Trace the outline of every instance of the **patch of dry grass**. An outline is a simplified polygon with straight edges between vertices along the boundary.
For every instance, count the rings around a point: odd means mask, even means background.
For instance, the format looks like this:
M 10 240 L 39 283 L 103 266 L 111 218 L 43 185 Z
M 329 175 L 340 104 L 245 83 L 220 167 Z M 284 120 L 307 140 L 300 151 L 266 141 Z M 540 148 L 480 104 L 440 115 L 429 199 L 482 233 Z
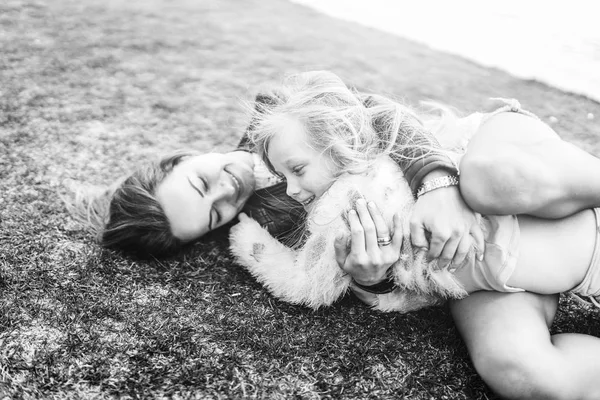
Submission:
M 597 103 L 446 55 L 389 35 L 330 18 L 283 0 L 161 1 L 5 0 L 0 5 L 0 397 L 45 398 L 348 398 L 483 399 L 494 398 L 472 367 L 447 311 L 442 308 L 407 315 L 377 314 L 349 296 L 333 307 L 315 312 L 278 302 L 229 259 L 225 233 L 220 231 L 176 258 L 142 261 L 98 248 L 88 233 L 75 228 L 58 196 L 66 179 L 105 186 L 145 160 L 177 148 L 229 150 L 237 141 L 246 123 L 239 99 L 250 99 L 263 83 L 278 80 L 284 73 L 319 68 L 333 70 L 358 88 L 397 95 L 411 104 L 429 98 L 455 105 L 466 112 L 488 108 L 487 97 L 514 97 L 543 118 L 557 117 L 555 127 L 563 136 L 599 155 L 598 122 L 586 120 L 588 111 L 600 115 Z M 598 332 L 598 316 L 567 301 L 558 317 L 555 331 Z

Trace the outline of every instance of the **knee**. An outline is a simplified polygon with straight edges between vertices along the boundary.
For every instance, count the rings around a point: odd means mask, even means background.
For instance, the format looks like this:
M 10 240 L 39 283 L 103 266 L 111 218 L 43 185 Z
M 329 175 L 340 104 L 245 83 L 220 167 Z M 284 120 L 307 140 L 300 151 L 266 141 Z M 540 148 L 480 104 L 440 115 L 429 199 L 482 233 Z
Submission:
M 498 190 L 502 183 L 511 182 L 514 178 L 509 181 L 507 177 L 499 177 L 500 173 L 507 174 L 507 170 L 500 171 L 493 166 L 490 158 L 480 154 L 474 155 L 467 153 L 460 162 L 460 190 L 464 200 L 473 210 L 483 214 L 498 214 L 498 209 L 502 208 L 503 200 L 497 196 L 505 196 L 506 190 Z
M 526 213 L 535 207 L 540 195 L 539 189 L 547 189 L 551 186 L 544 182 L 547 174 L 537 168 L 536 164 L 530 162 L 525 166 L 521 164 L 519 159 L 515 159 L 513 154 L 500 151 L 492 157 L 487 154 L 466 154 L 461 161 L 460 166 L 461 173 L 460 182 L 461 193 L 466 203 L 474 210 L 483 214 L 517 214 Z
M 503 398 L 508 399 L 572 399 L 566 390 L 568 385 L 564 385 L 560 378 L 548 373 L 547 365 L 541 365 L 533 358 L 512 358 L 515 356 L 505 352 L 491 352 L 472 358 L 476 369 L 486 384 L 497 394 Z

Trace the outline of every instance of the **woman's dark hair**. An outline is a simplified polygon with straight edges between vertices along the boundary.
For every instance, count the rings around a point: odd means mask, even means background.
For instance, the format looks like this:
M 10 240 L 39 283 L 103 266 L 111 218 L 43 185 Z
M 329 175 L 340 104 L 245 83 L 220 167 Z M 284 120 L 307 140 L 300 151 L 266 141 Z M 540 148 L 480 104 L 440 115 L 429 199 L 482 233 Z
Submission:
M 109 248 L 113 248 L 135 253 L 139 255 L 150 255 L 157 256 L 170 254 L 182 248 L 185 242 L 173 235 L 169 221 L 155 194 L 157 187 L 181 160 L 188 156 L 199 154 L 187 151 L 171 154 L 157 162 L 152 162 L 140 168 L 123 180 L 119 181 L 109 188 L 96 193 L 79 191 L 73 201 L 66 202 L 72 214 L 82 223 L 93 230 L 102 246 Z

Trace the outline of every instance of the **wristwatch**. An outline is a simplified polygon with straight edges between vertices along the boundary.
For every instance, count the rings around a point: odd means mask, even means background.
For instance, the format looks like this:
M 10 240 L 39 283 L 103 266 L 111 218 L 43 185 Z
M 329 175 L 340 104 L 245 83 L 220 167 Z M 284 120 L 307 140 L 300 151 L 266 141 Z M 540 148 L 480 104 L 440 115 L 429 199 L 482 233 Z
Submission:
M 432 179 L 425 182 L 420 186 L 417 192 L 417 199 L 424 194 L 433 190 L 446 187 L 452 186 L 456 186 L 459 184 L 459 180 L 458 175 L 448 175 Z

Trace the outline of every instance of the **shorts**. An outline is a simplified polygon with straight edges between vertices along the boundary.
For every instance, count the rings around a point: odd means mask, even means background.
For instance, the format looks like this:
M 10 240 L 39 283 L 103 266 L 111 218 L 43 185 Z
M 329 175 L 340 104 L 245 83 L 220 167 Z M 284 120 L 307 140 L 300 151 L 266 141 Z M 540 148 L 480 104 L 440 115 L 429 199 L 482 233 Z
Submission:
M 581 283 L 570 291 L 569 293 L 575 295 L 576 298 L 583 299 L 586 303 L 595 305 L 596 307 L 600 308 L 600 208 L 595 208 L 593 209 L 596 219 L 596 238 L 591 262 L 584 278 Z
M 520 243 L 520 231 L 517 216 L 511 215 L 509 216 L 484 216 L 481 223 L 484 233 L 486 247 L 483 261 L 476 260 L 475 257 L 471 257 L 455 271 L 454 275 L 469 293 L 475 290 L 488 290 L 511 293 L 525 291 L 522 289 L 506 285 L 516 267 L 519 254 Z M 600 309 L 600 208 L 593 208 L 596 221 L 596 235 L 594 248 L 591 261 L 585 276 L 581 283 L 568 292 L 579 300 L 583 300 L 587 304 L 593 304 Z
M 481 261 L 474 257 L 468 257 L 463 264 L 458 267 L 454 273 L 455 277 L 469 293 L 478 290 L 484 290 L 513 293 L 525 291 L 522 289 L 506 285 L 516 268 L 520 246 L 520 232 L 518 220 L 515 215 L 500 215 L 482 216 L 480 224 L 484 233 L 485 245 L 484 257 Z

